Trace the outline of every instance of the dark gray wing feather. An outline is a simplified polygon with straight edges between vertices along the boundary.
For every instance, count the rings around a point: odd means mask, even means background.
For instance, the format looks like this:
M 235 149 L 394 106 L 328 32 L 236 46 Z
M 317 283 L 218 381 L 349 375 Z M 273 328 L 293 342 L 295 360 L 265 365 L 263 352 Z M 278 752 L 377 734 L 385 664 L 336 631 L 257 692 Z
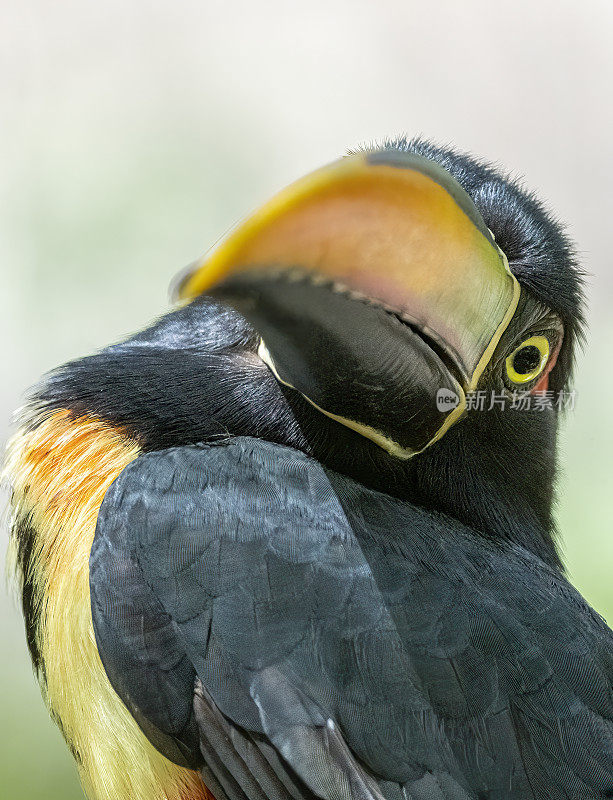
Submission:
M 407 800 L 442 800 L 606 797 L 613 789 L 612 632 L 562 577 L 520 547 L 494 545 L 449 519 L 430 514 L 329 472 L 297 451 L 255 440 L 237 439 L 224 446 L 179 448 L 145 455 L 130 465 L 108 491 L 100 512 L 91 561 L 92 610 L 99 649 L 109 677 L 154 743 L 171 756 L 209 769 L 220 793 L 233 800 L 298 800 L 305 797 Z

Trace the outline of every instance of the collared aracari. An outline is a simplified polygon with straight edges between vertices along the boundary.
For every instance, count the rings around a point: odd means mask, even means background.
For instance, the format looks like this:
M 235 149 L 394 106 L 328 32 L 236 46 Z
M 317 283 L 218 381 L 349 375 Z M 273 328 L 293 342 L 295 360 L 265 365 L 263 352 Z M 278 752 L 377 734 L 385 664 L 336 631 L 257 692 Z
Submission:
M 12 483 L 12 545 L 32 659 L 47 702 L 78 763 L 85 790 L 96 800 L 509 800 L 613 798 L 613 638 L 610 630 L 566 580 L 555 542 L 552 508 L 560 393 L 567 391 L 583 317 L 582 277 L 572 245 L 554 217 L 519 183 L 477 159 L 418 140 L 398 140 L 350 155 L 296 182 L 251 216 L 175 283 L 176 307 L 140 334 L 55 370 L 34 389 L 8 453 L 7 471 Z

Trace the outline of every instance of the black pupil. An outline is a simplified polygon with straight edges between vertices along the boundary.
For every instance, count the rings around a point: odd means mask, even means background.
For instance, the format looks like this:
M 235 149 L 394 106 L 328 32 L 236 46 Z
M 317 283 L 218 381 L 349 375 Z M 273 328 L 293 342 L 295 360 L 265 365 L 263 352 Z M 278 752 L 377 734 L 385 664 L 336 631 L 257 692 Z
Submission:
M 538 348 L 532 344 L 517 351 L 513 358 L 513 367 L 518 374 L 524 375 L 534 370 L 539 366 L 541 359 L 541 354 Z

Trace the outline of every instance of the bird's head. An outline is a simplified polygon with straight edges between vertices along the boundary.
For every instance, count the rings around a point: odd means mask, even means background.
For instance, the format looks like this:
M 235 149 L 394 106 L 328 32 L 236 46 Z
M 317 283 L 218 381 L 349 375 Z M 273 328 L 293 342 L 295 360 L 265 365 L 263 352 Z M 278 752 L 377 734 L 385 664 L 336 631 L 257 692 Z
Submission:
M 321 413 L 367 438 L 401 461 L 416 456 L 438 441 L 472 409 L 530 395 L 564 383 L 555 367 L 564 342 L 564 323 L 560 313 L 535 291 L 521 285 L 500 245 L 471 197 L 449 171 L 420 154 L 390 148 L 348 156 L 296 182 L 240 225 L 213 254 L 190 270 L 177 285 L 179 299 L 191 299 L 206 291 L 239 311 L 253 325 L 259 336 L 258 353 L 280 383 L 299 393 Z

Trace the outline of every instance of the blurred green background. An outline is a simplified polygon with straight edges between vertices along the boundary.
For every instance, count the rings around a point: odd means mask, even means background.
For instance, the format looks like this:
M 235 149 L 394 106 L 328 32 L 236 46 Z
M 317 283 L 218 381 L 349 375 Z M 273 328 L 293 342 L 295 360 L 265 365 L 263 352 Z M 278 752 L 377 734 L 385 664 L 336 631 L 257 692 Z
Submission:
M 172 274 L 202 253 L 235 221 L 288 181 L 361 143 L 404 132 L 424 135 L 474 151 L 519 173 L 568 222 L 590 276 L 590 338 L 577 375 L 578 401 L 564 428 L 558 511 L 562 545 L 573 581 L 599 611 L 613 623 L 613 535 L 613 450 L 611 345 L 613 332 L 610 239 L 613 175 L 612 50 L 613 8 L 608 0 L 493 3 L 487 0 L 426 4 L 412 0 L 311 0 L 307 2 L 104 2 L 26 0 L 18 4 L 3 3 L 0 12 L 0 171 L 0 251 L 1 343 L 0 440 L 4 440 L 24 389 L 47 369 L 133 332 L 167 307 L 166 288 Z M 17 606 L 4 588 L 0 596 L 0 794 L 13 800 L 82 798 L 72 760 L 43 708 L 31 671 Z

